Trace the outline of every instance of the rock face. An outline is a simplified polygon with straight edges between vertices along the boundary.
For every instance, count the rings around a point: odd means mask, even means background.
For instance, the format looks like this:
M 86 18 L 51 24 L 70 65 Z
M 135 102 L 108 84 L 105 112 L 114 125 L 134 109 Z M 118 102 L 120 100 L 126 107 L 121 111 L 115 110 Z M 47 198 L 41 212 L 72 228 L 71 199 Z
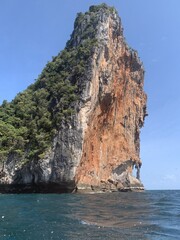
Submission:
M 76 47 L 84 41 L 82 35 L 89 25 L 94 28 L 97 44 L 93 48 L 93 53 L 86 69 L 86 74 L 78 81 L 79 99 L 74 104 L 75 114 L 68 123 L 62 123 L 61 128 L 54 138 L 51 149 L 46 153 L 44 158 L 38 161 L 32 161 L 21 166 L 18 164 L 19 160 L 15 155 L 11 156 L 1 167 L 0 180 L 1 184 L 0 191 L 11 192 L 11 191 L 62 192 L 77 190 L 98 191 L 110 191 L 140 189 L 144 189 L 140 179 L 140 170 L 141 164 L 140 155 L 140 129 L 143 125 L 146 114 L 146 95 L 143 90 L 144 76 L 144 69 L 136 51 L 132 50 L 127 44 L 124 38 L 121 21 L 115 9 L 103 5 L 96 7 L 92 6 L 89 11 L 81 17 L 81 21 L 75 28 L 70 40 L 72 46 Z M 133 176 L 133 168 L 136 168 L 136 176 Z

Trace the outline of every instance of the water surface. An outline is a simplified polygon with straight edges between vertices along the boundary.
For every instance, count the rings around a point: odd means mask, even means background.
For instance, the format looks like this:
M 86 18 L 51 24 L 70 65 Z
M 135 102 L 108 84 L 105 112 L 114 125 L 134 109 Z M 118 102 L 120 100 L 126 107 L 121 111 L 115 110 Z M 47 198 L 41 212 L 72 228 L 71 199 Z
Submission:
M 143 239 L 162 240 L 167 240 L 180 239 L 180 191 L 145 191 L 147 192 L 132 193 L 134 192 L 124 193 L 96 194 L 36 194 L 8 195 L 4 194 L 0 195 L 0 239 L 7 240 L 47 240 L 51 239 L 72 240 L 76 239 L 79 240 L 100 239 L 104 240 L 108 239 L 137 240 Z

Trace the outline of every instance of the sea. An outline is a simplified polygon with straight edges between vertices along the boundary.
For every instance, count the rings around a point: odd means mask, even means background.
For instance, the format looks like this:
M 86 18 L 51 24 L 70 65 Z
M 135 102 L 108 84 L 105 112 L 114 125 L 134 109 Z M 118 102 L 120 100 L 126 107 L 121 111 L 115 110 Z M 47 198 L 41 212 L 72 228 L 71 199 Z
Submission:
M 0 239 L 5 240 L 48 240 L 55 239 L 68 240 L 88 240 L 92 239 L 107 240 L 149 240 L 167 240 L 180 239 L 180 191 L 170 190 L 172 191 L 157 191 L 134 192 L 101 193 L 91 194 L 0 194 Z

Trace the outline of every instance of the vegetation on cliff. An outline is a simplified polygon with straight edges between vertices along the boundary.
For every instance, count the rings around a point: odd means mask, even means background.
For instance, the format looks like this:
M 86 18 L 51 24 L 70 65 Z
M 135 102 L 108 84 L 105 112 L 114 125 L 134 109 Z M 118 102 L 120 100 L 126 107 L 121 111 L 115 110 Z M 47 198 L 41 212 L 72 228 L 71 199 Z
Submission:
M 62 122 L 67 122 L 69 117 L 72 117 L 74 113 L 74 102 L 77 101 L 81 93 L 83 86 L 83 79 L 90 63 L 90 59 L 94 50 L 94 48 L 97 44 L 95 27 L 97 23 L 97 12 L 103 8 L 112 12 L 112 8 L 107 7 L 107 5 L 103 4 L 99 6 L 91 6 L 88 12 L 84 14 L 79 13 L 75 21 L 74 28 L 71 38 L 67 43 L 65 48 L 58 56 L 54 57 L 51 62 L 48 62 L 37 80 L 24 91 L 20 93 L 10 102 L 4 101 L 0 107 L 0 161 L 4 161 L 12 154 L 16 154 L 22 161 L 37 160 L 43 158 L 44 154 L 51 146 L 52 140 L 58 130 L 60 130 Z M 84 24 L 82 23 L 89 21 L 88 24 Z M 82 28 L 85 25 L 85 29 Z

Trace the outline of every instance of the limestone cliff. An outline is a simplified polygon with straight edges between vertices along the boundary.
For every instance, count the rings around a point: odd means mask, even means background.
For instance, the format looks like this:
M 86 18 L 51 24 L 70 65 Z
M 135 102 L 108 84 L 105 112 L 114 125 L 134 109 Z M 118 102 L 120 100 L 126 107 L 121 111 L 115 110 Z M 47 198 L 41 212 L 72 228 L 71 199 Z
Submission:
M 91 55 L 85 68 L 85 73 L 76 81 L 78 98 L 72 105 L 75 113 L 71 116 L 70 120 L 61 122 L 61 126 L 54 136 L 52 146 L 45 153 L 44 157 L 38 161 L 34 160 L 23 164 L 16 155 L 10 155 L 6 161 L 2 164 L 2 169 L 0 174 L 1 188 L 5 191 L 29 191 L 46 192 L 74 191 L 72 190 L 110 191 L 138 189 L 144 189 L 140 179 L 140 170 L 141 164 L 140 155 L 140 129 L 143 125 L 146 114 L 146 95 L 143 90 L 144 76 L 144 69 L 136 51 L 132 50 L 127 44 L 123 35 L 123 30 L 120 19 L 115 9 L 102 5 L 100 6 L 93 6 L 84 14 L 79 14 L 75 22 L 75 28 L 66 47 L 76 48 L 86 40 L 94 38 L 95 42 L 91 50 Z M 136 177 L 132 175 L 134 166 L 137 171 Z

